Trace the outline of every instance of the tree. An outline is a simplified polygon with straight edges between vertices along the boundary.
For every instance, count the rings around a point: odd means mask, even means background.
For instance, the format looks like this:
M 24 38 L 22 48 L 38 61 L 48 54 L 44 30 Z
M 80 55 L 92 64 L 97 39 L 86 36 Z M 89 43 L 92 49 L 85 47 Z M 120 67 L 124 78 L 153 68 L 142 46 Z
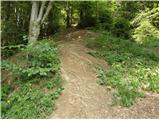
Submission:
M 78 26 L 82 28 L 85 27 L 91 27 L 95 26 L 97 22 L 96 20 L 97 20 L 96 16 L 97 14 L 95 10 L 97 6 L 97 2 L 93 1 L 95 2 L 87 1 L 82 1 L 84 2 L 80 2 L 79 5 L 79 20 L 80 18 Z
M 70 16 L 70 5 L 69 1 L 67 1 L 66 12 L 67 12 L 67 16 L 66 20 L 67 24 L 67 28 L 71 26 L 70 19 L 71 19 Z
M 29 33 L 29 43 L 32 43 L 36 41 L 37 40 L 40 33 L 40 28 L 41 26 L 44 22 L 50 11 L 52 7 L 52 1 L 50 1 L 49 0 L 48 5 L 46 1 L 40 1 L 42 2 L 37 1 L 33 1 L 32 3 L 32 7 L 30 20 Z M 46 10 L 45 12 L 43 11 Z M 40 5 L 41 3 L 41 7 Z
M 12 2 L 10 1 L 4 1 L 2 2 L 1 13 L 1 17 L 2 15 L 1 22 L 1 28 L 2 32 L 1 41 L 1 46 L 15 45 L 22 44 L 26 44 L 27 42 L 27 40 L 24 41 L 23 38 L 24 36 L 28 35 L 29 27 L 29 23 L 31 8 L 31 3 L 26 1 L 21 2 L 17 1 Z

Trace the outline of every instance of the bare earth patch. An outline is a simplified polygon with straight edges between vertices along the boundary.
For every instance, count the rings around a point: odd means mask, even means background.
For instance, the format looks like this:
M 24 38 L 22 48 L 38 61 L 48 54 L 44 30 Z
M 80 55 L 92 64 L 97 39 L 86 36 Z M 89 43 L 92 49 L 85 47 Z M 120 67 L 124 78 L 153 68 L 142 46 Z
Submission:
M 111 106 L 113 90 L 110 91 L 101 86 L 96 83 L 96 73 L 94 72 L 93 65 L 98 64 L 102 66 L 107 69 L 109 68 L 105 61 L 93 57 L 86 53 L 91 49 L 86 48 L 83 40 L 85 36 L 95 37 L 93 36 L 97 35 L 86 30 L 80 30 L 74 32 L 68 33 L 60 37 L 62 41 L 59 46 L 60 51 L 61 69 L 61 73 L 62 77 L 65 81 L 64 86 L 65 89 L 60 97 L 57 101 L 56 106 L 56 110 L 47 118 L 104 118 L 158 118 L 159 110 L 159 103 L 158 94 L 146 93 L 144 98 L 138 99 L 136 103 L 132 107 L 128 108 L 123 107 L 119 106 Z

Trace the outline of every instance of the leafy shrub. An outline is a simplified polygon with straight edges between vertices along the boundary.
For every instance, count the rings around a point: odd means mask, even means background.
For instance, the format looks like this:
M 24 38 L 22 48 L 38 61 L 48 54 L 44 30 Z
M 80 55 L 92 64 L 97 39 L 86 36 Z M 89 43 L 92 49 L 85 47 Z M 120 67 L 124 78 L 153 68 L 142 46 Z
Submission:
M 8 85 L 8 84 L 3 83 L 2 86 L 2 96 L 1 100 L 2 112 L 2 118 L 17 118 L 15 119 L 22 118 L 43 118 L 49 114 L 53 109 L 55 104 L 55 100 L 58 98 L 61 93 L 63 89 L 61 86 L 61 82 L 59 61 L 57 49 L 55 45 L 52 41 L 40 41 L 27 48 L 28 49 L 23 51 L 26 53 L 27 52 L 28 54 L 24 56 L 22 55 L 18 56 L 18 61 L 14 61 L 14 63 L 8 60 L 2 61 L 1 68 L 2 69 L 10 72 L 15 79 L 11 82 L 14 82 L 14 87 L 16 84 L 16 89 L 13 89 L 13 87 Z
M 56 87 L 59 88 L 57 87 L 61 87 L 61 81 L 62 83 L 60 75 L 61 74 L 57 73 L 54 75 L 54 78 L 47 80 L 47 81 L 44 85 L 43 87 L 45 87 L 46 85 L 47 89 L 52 89 Z
M 26 47 L 26 45 L 22 44 L 18 44 L 20 45 L 13 45 L 5 46 L 1 47 L 1 54 L 2 58 L 6 58 L 11 56 L 20 51 Z
M 157 37 L 157 42 L 158 40 L 158 31 L 149 21 L 145 20 L 143 21 L 142 21 L 138 27 L 134 29 L 133 36 L 133 37 L 137 42 L 142 43 L 146 41 L 146 39 L 155 40 L 151 38 Z
M 158 11 L 158 7 L 155 7 L 150 10 L 148 9 L 144 10 L 137 14 L 135 18 L 131 21 L 131 25 L 132 25 L 134 29 L 132 35 L 132 36 L 135 40 L 136 41 L 142 44 L 143 42 L 146 46 L 146 42 L 147 43 L 154 43 L 149 46 L 155 45 L 158 41 L 158 25 L 159 21 L 158 23 L 159 15 L 158 17 L 159 12 Z M 149 44 L 147 44 L 148 47 Z M 156 46 L 158 46 L 157 44 Z
M 112 33 L 118 37 L 127 38 L 129 38 L 130 34 L 130 24 L 128 20 L 124 18 L 120 17 L 121 18 L 117 18 L 114 22 L 113 25 Z
M 50 75 L 48 74 L 50 73 L 54 73 L 54 72 L 59 70 L 59 60 L 57 54 L 57 48 L 54 48 L 56 47 L 50 45 L 49 43 L 45 42 L 40 42 L 30 46 L 29 46 L 27 50 L 28 58 L 26 58 L 25 63 L 23 65 L 19 65 L 7 62 L 2 62 L 2 68 L 10 70 L 14 74 L 19 76 L 20 78 L 25 79 L 31 79 L 38 76 L 41 77 Z
M 28 50 L 28 58 L 29 56 L 27 63 L 29 65 L 29 69 L 24 72 L 27 72 L 28 74 L 28 76 L 37 75 L 35 74 L 42 76 L 46 76 L 49 72 L 53 72 L 59 70 L 59 60 L 57 54 L 57 48 L 53 46 L 52 47 L 49 43 L 45 42 L 39 42 L 39 43 L 29 47 Z
M 93 16 L 86 16 L 86 17 L 82 19 L 78 25 L 80 28 L 89 27 L 91 27 L 96 26 L 97 22 L 97 18 Z
M 78 9 L 80 13 L 80 20 L 78 24 L 79 27 L 81 28 L 88 27 L 92 27 L 96 26 L 97 22 L 97 18 L 96 17 L 93 13 L 94 13 L 94 9 L 93 5 L 95 5 L 95 3 L 90 1 L 83 1 L 85 2 L 80 2 L 79 5 Z
M 46 67 L 50 67 L 59 62 L 57 59 L 58 59 L 56 55 L 57 53 L 57 48 L 53 46 L 52 46 L 47 42 L 43 42 L 45 41 L 41 42 L 40 42 L 34 45 L 29 47 L 28 50 L 28 52 L 29 60 L 32 60 L 27 62 L 32 65 L 30 66 L 37 66 Z
M 100 25 L 102 29 L 110 31 L 112 27 L 113 22 L 112 24 L 113 20 L 112 19 L 111 12 L 108 10 L 106 10 L 104 11 L 99 12 L 99 24 L 100 22 L 99 26 Z

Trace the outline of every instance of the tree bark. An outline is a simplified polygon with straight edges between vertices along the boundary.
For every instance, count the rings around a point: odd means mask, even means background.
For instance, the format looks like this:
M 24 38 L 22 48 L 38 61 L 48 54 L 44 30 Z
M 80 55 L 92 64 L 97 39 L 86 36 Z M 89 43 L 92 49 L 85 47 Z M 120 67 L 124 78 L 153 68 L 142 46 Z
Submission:
M 48 15 L 52 7 L 52 2 L 54 1 L 50 1 L 48 5 L 47 9 L 42 19 L 42 24 Z
M 68 29 L 70 26 L 70 14 L 69 1 L 67 1 L 66 11 L 67 13 L 66 23 L 67 21 L 66 25 Z
M 52 2 L 51 0 L 48 4 L 48 6 L 45 12 L 44 11 L 46 2 L 44 1 L 41 2 L 41 6 L 39 7 L 40 2 L 36 1 L 33 1 L 32 3 L 32 7 L 30 19 L 29 34 L 29 44 L 31 44 L 35 42 L 35 40 L 36 42 L 38 38 L 40 33 L 41 24 L 43 24 L 45 19 L 46 19 L 52 7 Z
M 29 44 L 31 43 L 35 43 L 33 42 L 37 41 L 40 31 L 40 23 L 37 21 L 30 21 L 30 25 L 29 38 Z
M 43 1 L 41 6 L 38 18 L 38 20 L 39 22 L 42 18 L 42 14 L 43 16 L 44 9 L 46 2 L 47 1 Z

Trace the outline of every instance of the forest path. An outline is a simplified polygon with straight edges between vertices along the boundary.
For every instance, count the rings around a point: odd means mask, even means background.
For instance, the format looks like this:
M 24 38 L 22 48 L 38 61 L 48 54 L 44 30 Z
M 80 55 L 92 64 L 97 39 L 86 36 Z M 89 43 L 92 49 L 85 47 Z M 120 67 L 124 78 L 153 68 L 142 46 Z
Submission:
M 93 37 L 97 34 L 84 30 L 79 30 L 60 36 L 60 38 L 62 41 L 59 45 L 60 52 L 61 68 L 61 74 L 64 81 L 65 81 L 64 86 L 65 89 L 60 97 L 57 101 L 56 105 L 56 109 L 49 118 L 80 118 L 157 118 L 158 113 L 158 97 L 147 96 L 144 100 L 139 100 L 135 105 L 130 108 L 126 108 L 119 106 L 111 106 L 112 96 L 113 91 L 107 91 L 104 87 L 97 84 L 96 81 L 96 73 L 94 72 L 93 65 L 98 64 L 105 68 L 109 68 L 105 61 L 93 57 L 87 53 L 91 49 L 86 48 L 84 43 L 84 39 L 86 36 Z

